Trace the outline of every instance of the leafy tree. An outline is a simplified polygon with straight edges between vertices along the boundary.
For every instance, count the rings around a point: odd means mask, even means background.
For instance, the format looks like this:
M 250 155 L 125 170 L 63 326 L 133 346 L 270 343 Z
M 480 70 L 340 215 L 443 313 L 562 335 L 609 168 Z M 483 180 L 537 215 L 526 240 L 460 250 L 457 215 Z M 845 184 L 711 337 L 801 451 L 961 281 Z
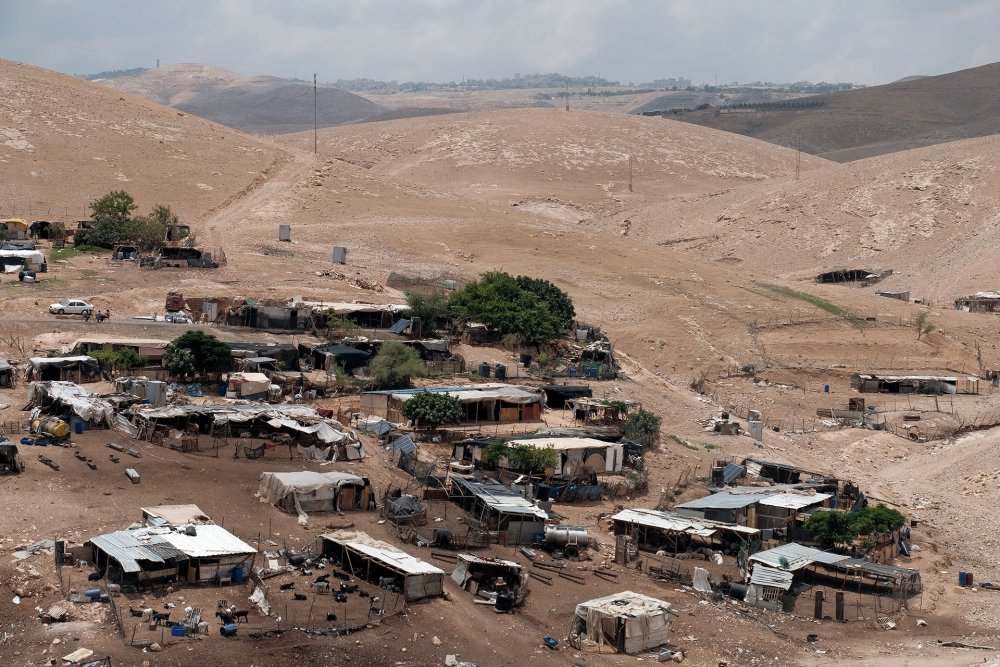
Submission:
M 412 420 L 421 428 L 434 429 L 441 425 L 450 424 L 459 424 L 464 414 L 460 400 L 445 393 L 431 392 L 420 392 L 402 404 L 401 412 L 404 416 Z
M 575 312 L 568 296 L 553 284 L 547 281 L 520 276 L 516 278 L 504 272 L 489 272 L 452 294 L 448 301 L 448 307 L 453 315 L 467 320 L 481 322 L 500 331 L 504 335 L 517 334 L 523 342 L 540 350 L 541 345 L 558 338 L 563 330 L 570 326 Z
M 75 235 L 74 241 L 75 245 L 90 245 L 108 248 L 127 241 L 129 236 L 132 212 L 137 208 L 132 197 L 126 191 L 114 191 L 90 203 L 91 217 L 94 224 L 90 229 L 84 230 Z
M 119 372 L 126 371 L 144 366 L 148 360 L 145 356 L 140 355 L 138 352 L 131 348 L 123 348 L 117 351 L 109 350 L 96 350 L 89 353 L 90 357 L 97 359 L 103 369 Z
M 490 466 L 498 466 L 505 458 L 509 469 L 534 474 L 538 474 L 555 467 L 558 461 L 558 453 L 553 447 L 539 447 L 527 444 L 511 445 L 505 439 L 496 439 L 483 451 L 483 462 Z
M 196 372 L 200 373 L 213 372 L 219 372 L 228 370 L 231 362 L 231 349 L 214 336 L 197 330 L 190 330 L 173 341 L 172 347 L 189 350 L 193 358 L 193 362 Z
M 659 435 L 662 420 L 658 415 L 643 409 L 627 417 L 623 430 L 623 435 L 628 439 L 643 444 L 650 444 L 656 441 Z
M 4 241 L 9 240 L 10 235 L 8 227 L 4 224 L 0 224 L 0 241 Z
M 818 511 L 810 515 L 803 526 L 812 533 L 823 548 L 836 548 L 852 544 L 857 537 L 899 529 L 905 522 L 905 517 L 899 512 L 881 505 L 864 508 L 856 512 Z
M 335 310 L 331 308 L 326 310 L 326 336 L 328 340 L 337 340 L 346 335 L 354 334 L 361 331 L 361 327 L 356 322 L 345 316 L 336 315 Z
M 127 226 L 127 234 L 128 240 L 135 243 L 143 250 L 149 250 L 164 241 L 168 227 L 178 224 L 178 219 L 168 206 L 155 205 L 148 215 L 139 216 L 131 220 Z
M 913 325 L 917 333 L 917 340 L 920 340 L 924 336 L 928 335 L 937 329 L 936 325 L 929 321 L 929 311 L 923 310 L 914 318 Z
M 164 368 L 174 377 L 187 377 L 192 376 L 197 372 L 197 368 L 195 358 L 191 350 L 184 347 L 177 347 L 172 344 L 167 346 L 164 356 L 163 363 Z
M 415 332 L 418 336 L 425 332 L 430 334 L 436 330 L 438 322 L 447 316 L 448 310 L 448 300 L 443 290 L 437 289 L 429 294 L 413 293 L 407 294 L 407 302 L 410 307 L 409 314 L 410 318 L 419 318 L 421 323 L 421 331 Z
M 382 344 L 381 348 L 369 363 L 369 372 L 376 385 L 384 389 L 390 389 L 408 387 L 413 377 L 421 377 L 427 375 L 427 369 L 416 350 L 399 342 L 391 341 Z

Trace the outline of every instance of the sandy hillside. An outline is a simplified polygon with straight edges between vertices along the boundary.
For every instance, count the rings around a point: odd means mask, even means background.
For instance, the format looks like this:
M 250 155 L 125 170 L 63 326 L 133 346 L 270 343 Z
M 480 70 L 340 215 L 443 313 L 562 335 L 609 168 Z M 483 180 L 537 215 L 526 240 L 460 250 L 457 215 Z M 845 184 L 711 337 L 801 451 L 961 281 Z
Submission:
M 808 100 L 822 105 L 811 109 L 777 109 L 721 114 L 715 109 L 685 114 L 684 120 L 769 141 L 842 162 L 962 139 L 995 134 L 998 126 L 998 84 L 1000 80 L 1000 62 L 936 76 L 911 77 L 889 84 L 812 97 Z
M 649 240 L 704 258 L 743 265 L 750 271 L 809 278 L 822 271 L 837 268 L 893 269 L 895 273 L 885 285 L 914 290 L 914 295 L 940 301 L 978 290 L 996 289 L 998 281 L 995 253 L 1000 223 L 997 212 L 1000 177 L 996 165 L 1000 152 L 1000 137 L 987 137 L 913 150 L 802 174 L 800 181 L 735 190 L 720 197 L 694 197 L 681 206 L 665 205 L 651 208 L 632 218 L 633 232 Z M 669 214 L 673 223 L 666 228 L 660 221 Z
M 641 206 L 646 199 L 702 192 L 793 174 L 795 153 L 760 142 L 661 119 L 600 113 L 548 110 L 508 110 L 401 120 L 325 130 L 320 138 L 322 153 L 366 168 L 373 174 L 408 180 L 459 196 L 518 206 L 570 222 Z M 311 148 L 311 133 L 279 138 L 293 146 Z M 825 162 L 809 157 L 802 162 L 806 171 Z M 629 155 L 633 160 L 633 193 L 629 192 Z
M 311 82 L 293 81 L 271 76 L 247 77 L 209 65 L 181 63 L 168 65 L 136 74 L 98 81 L 104 85 L 161 103 L 241 131 L 262 134 L 293 132 L 314 127 L 313 88 Z M 324 84 L 316 90 L 316 122 L 322 127 L 363 120 L 383 112 L 382 106 L 356 95 Z
M 89 216 L 88 203 L 112 190 L 125 189 L 132 194 L 143 212 L 156 203 L 168 204 L 185 220 L 197 217 L 227 201 L 231 196 L 255 183 L 280 159 L 281 151 L 219 125 L 75 78 L 9 61 L 0 61 L 0 163 L 4 175 L 0 186 L 0 214 L 35 219 L 76 220 Z

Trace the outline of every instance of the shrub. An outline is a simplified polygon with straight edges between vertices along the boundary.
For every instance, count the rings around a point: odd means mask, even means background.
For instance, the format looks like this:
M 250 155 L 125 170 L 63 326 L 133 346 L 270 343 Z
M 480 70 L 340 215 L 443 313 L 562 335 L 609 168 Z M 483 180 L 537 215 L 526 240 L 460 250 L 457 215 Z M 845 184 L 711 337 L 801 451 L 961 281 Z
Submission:
M 642 409 L 627 418 L 623 430 L 623 434 L 627 439 L 644 444 L 651 444 L 658 439 L 662 419 L 653 413 Z
M 378 352 L 369 363 L 369 373 L 377 386 L 384 389 L 404 388 L 410 386 L 412 378 L 425 376 L 427 372 L 426 366 L 414 349 L 399 342 L 391 341 L 383 344 Z
M 459 423 L 464 415 L 460 400 L 445 393 L 429 392 L 420 392 L 402 404 L 401 413 L 409 419 L 413 420 L 418 427 L 432 430 L 442 425 Z
M 172 346 L 176 348 L 186 349 L 190 351 L 195 369 L 199 373 L 228 371 L 231 361 L 231 349 L 215 337 L 197 330 L 190 330 L 173 341 Z M 193 373 L 185 373 L 189 375 Z

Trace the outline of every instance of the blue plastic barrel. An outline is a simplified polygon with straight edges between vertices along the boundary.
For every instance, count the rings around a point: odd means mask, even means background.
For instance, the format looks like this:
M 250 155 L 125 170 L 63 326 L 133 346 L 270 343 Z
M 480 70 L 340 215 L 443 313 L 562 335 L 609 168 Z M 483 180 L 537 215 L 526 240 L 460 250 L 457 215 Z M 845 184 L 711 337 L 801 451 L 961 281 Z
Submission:
M 73 424 L 74 433 L 79 435 L 83 433 L 84 429 L 84 422 L 80 419 L 74 419 Z
M 830 393 L 830 385 L 826 384 L 828 385 L 824 385 L 824 393 Z
M 185 636 L 185 628 L 182 626 L 173 626 L 171 629 L 171 636 L 181 637 Z
M 230 623 L 232 624 L 227 624 L 220 627 L 220 636 L 230 637 L 235 635 L 237 631 L 238 627 L 236 623 Z
M 963 571 L 958 572 L 959 585 L 963 587 L 967 586 L 967 573 Z
M 228 383 L 226 382 L 222 382 L 220 383 L 219 394 L 220 396 L 225 397 L 227 392 L 227 387 Z
M 101 594 L 99 587 L 94 589 L 89 589 L 85 590 L 84 595 L 89 598 L 99 598 Z
M 233 583 L 239 584 L 243 582 L 244 578 L 244 573 L 242 567 L 237 567 L 232 570 L 232 577 Z

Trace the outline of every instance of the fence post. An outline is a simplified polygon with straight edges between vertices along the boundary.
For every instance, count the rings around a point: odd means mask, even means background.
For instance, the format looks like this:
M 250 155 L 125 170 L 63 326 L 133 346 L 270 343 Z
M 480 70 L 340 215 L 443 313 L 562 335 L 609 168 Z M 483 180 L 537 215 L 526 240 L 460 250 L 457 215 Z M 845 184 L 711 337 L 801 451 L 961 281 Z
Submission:
M 824 595 L 822 590 L 817 590 L 815 593 L 814 619 L 818 620 L 822 620 L 823 616 L 823 603 Z

